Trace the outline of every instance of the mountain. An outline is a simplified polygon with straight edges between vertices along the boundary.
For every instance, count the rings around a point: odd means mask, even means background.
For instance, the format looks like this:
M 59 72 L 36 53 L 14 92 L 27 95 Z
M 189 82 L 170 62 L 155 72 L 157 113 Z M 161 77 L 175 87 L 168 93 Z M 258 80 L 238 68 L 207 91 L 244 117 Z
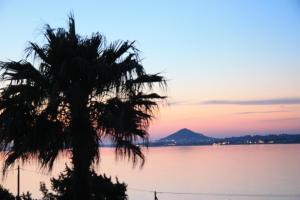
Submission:
M 186 128 L 184 128 L 166 137 L 160 139 L 156 141 L 150 143 L 150 146 L 173 146 L 177 145 L 179 146 L 184 145 L 188 146 L 189 145 L 237 145 L 258 144 L 291 144 L 300 143 L 300 134 L 291 135 L 287 134 L 271 135 L 249 135 L 232 137 L 222 138 L 215 138 L 206 136 L 200 133 L 194 132 Z
M 194 132 L 186 128 L 184 128 L 172 134 L 157 141 L 159 143 L 173 145 L 195 144 L 201 143 L 206 144 L 213 142 L 216 139 L 203 135 L 204 134 Z

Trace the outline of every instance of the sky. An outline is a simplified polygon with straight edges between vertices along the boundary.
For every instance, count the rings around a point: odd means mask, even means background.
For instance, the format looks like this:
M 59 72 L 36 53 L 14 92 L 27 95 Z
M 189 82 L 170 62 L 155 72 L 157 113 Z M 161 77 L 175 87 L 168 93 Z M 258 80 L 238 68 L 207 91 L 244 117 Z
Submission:
M 49 24 L 53 27 L 66 27 L 68 13 L 73 12 L 76 20 L 77 32 L 82 35 L 90 35 L 94 32 L 99 32 L 106 35 L 108 41 L 120 40 L 127 40 L 136 41 L 136 45 L 141 51 L 144 66 L 149 73 L 161 72 L 168 78 L 168 90 L 161 93 L 168 95 L 168 103 L 163 105 L 149 129 L 152 138 L 158 138 L 185 127 L 204 134 L 218 137 L 251 134 L 257 134 L 300 133 L 300 0 L 294 0 L 226 0 L 212 0 L 208 1 L 194 0 L 135 1 L 131 0 L 123 1 L 76 1 L 66 0 L 36 1 L 0 0 L 0 61 L 6 61 L 10 59 L 17 60 L 24 58 L 24 50 L 30 41 L 44 42 L 41 34 L 44 24 Z

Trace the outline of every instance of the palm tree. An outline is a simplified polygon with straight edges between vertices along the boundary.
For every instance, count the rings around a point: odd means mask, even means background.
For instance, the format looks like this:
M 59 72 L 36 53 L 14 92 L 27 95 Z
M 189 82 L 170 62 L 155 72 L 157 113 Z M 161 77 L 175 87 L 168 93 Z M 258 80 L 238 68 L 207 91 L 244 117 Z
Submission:
M 26 50 L 27 55 L 26 59 L 19 61 L 0 62 L 2 88 L 0 100 L 0 141 L 2 150 L 8 150 L 5 160 L 4 172 L 18 160 L 26 161 L 36 157 L 40 162 L 42 167 L 47 167 L 50 171 L 58 154 L 66 148 L 70 148 L 72 155 L 72 161 L 74 173 L 74 200 L 90 199 L 90 172 L 94 163 L 99 160 L 98 143 L 105 137 L 109 137 L 116 147 L 116 155 L 123 156 L 133 159 L 134 164 L 138 159 L 144 162 L 144 156 L 139 146 L 134 143 L 140 141 L 147 143 L 148 139 L 147 127 L 154 116 L 159 104 L 165 97 L 153 92 L 156 83 L 160 86 L 165 87 L 165 78 L 159 74 L 147 74 L 144 69 L 139 58 L 139 52 L 132 41 L 118 41 L 107 45 L 104 36 L 98 33 L 94 33 L 89 37 L 82 37 L 75 33 L 75 18 L 71 15 L 69 19 L 68 30 L 61 28 L 53 29 L 49 25 L 45 26 L 44 35 L 47 43 L 41 46 L 31 42 Z M 33 64 L 27 60 L 32 55 L 34 59 Z

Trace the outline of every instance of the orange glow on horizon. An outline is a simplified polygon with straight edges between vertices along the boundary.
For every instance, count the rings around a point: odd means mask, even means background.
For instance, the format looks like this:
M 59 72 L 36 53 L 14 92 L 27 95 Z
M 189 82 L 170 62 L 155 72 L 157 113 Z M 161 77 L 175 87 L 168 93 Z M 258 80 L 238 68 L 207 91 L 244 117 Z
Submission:
M 300 133 L 300 127 L 299 123 L 300 119 L 300 105 L 286 106 L 271 105 L 267 106 L 257 106 L 219 105 L 170 105 L 172 106 L 162 107 L 159 114 L 150 127 L 150 134 L 152 138 L 156 138 L 164 136 L 174 132 L 182 128 L 187 128 L 208 135 L 219 136 L 229 136 L 251 134 L 259 134 Z

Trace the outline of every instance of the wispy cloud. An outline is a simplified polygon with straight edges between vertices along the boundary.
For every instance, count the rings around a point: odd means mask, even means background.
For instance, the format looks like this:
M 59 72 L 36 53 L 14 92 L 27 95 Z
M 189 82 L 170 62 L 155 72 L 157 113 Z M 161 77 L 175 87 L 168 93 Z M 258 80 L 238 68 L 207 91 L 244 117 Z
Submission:
M 294 121 L 300 121 L 300 117 L 291 117 L 289 118 L 284 118 L 270 119 L 265 119 L 259 120 L 257 121 L 264 122 L 279 122 Z
M 248 100 L 211 100 L 203 102 L 202 103 L 202 104 L 211 105 L 291 105 L 300 104 L 300 97 L 292 97 L 288 98 L 282 98 L 266 99 Z
M 194 105 L 196 104 L 188 101 L 169 101 L 168 104 L 172 106 L 176 106 L 187 105 Z
M 256 111 L 242 112 L 234 113 L 234 115 L 244 115 L 259 114 L 263 114 L 276 113 L 280 113 L 293 112 L 290 110 L 273 110 L 269 111 Z

